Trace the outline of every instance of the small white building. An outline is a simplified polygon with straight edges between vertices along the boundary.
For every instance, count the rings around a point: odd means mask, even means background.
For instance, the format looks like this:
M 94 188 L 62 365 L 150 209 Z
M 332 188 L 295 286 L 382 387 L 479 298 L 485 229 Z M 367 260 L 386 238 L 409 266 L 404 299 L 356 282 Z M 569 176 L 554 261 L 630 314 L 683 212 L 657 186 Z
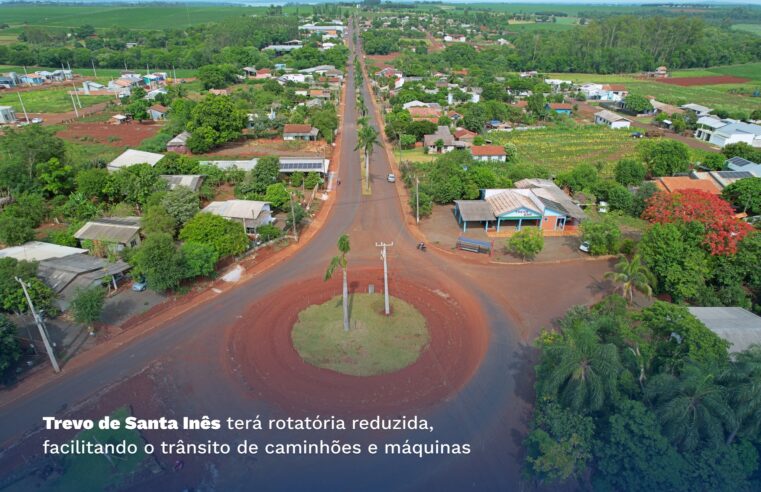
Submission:
M 16 123 L 17 117 L 14 109 L 10 106 L 0 106 L 0 124 L 12 124 Z
M 139 164 L 146 163 L 153 167 L 165 156 L 162 154 L 148 152 L 132 149 L 128 149 L 108 164 L 107 168 L 109 172 L 114 172 L 124 168 Z
M 684 105 L 680 106 L 681 109 L 694 113 L 697 118 L 710 115 L 713 110 L 714 109 L 694 103 L 684 104 Z
M 208 213 L 220 216 L 232 221 L 239 222 L 247 233 L 253 233 L 259 226 L 270 224 L 274 221 L 271 212 L 270 204 L 268 202 L 248 200 L 229 200 L 225 201 L 218 201 L 212 202 L 203 209 L 200 213 Z
M 630 127 L 631 121 L 628 119 L 609 110 L 603 110 L 595 114 L 595 124 L 601 125 L 605 125 L 613 129 L 621 129 Z

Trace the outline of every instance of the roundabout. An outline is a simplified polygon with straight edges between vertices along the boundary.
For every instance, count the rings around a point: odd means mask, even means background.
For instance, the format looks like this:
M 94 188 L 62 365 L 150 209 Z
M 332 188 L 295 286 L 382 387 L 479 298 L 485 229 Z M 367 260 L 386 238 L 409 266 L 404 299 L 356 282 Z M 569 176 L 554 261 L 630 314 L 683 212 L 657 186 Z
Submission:
M 393 348 L 384 350 L 384 358 L 399 362 L 393 370 L 375 374 L 356 375 L 337 372 L 336 368 L 318 367 L 304 360 L 294 345 L 293 328 L 299 322 L 299 314 L 311 306 L 319 306 L 327 302 L 340 307 L 341 282 L 337 280 L 325 282 L 319 277 L 287 286 L 274 292 L 248 308 L 246 312 L 228 331 L 229 369 L 255 398 L 264 400 L 286 410 L 298 412 L 327 412 L 351 414 L 390 414 L 430 407 L 456 393 L 474 374 L 487 350 L 489 333 L 478 306 L 454 285 L 442 285 L 436 290 L 398 276 L 391 276 L 389 280 L 390 290 L 395 297 L 414 308 L 424 320 L 428 338 L 394 345 L 408 349 L 402 358 Z M 349 270 L 349 290 L 351 295 L 366 293 L 370 284 L 377 289 L 383 284 L 382 271 L 371 269 Z M 382 295 L 373 295 L 368 297 L 370 306 L 377 300 L 382 311 Z M 356 369 L 357 364 L 344 358 L 339 365 Z M 344 333 L 339 318 L 335 333 L 337 337 Z M 421 331 L 411 331 L 406 336 L 417 338 Z M 357 331 L 366 330 L 357 321 Z
M 391 315 L 384 315 L 383 295 L 379 294 L 355 293 L 349 297 L 351 327 L 347 332 L 344 328 L 342 318 L 342 296 L 337 296 L 322 304 L 310 306 L 300 313 L 291 333 L 294 347 L 304 361 L 314 366 L 353 376 L 370 376 L 391 373 L 409 366 L 416 361 L 430 341 L 425 319 L 411 304 L 391 296 Z

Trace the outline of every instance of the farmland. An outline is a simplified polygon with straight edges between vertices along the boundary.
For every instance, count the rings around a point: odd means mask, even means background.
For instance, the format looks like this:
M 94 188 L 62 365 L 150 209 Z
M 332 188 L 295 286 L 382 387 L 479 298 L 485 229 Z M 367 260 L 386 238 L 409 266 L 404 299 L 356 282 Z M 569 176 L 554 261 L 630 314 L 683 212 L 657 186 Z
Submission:
M 125 70 L 121 68 L 97 68 L 95 72 L 95 77 L 92 68 L 71 68 L 74 74 L 104 83 L 113 78 L 118 78 Z M 62 67 L 47 67 L 0 65 L 0 72 L 15 72 L 21 74 L 25 72 L 31 73 L 31 72 L 44 70 L 51 71 L 58 70 Z M 193 69 L 176 69 L 172 72 L 171 67 L 151 67 L 151 70 L 164 71 L 175 73 L 175 71 L 178 78 L 189 78 L 196 77 L 197 71 Z M 139 73 L 145 73 L 146 66 L 127 69 Z
M 24 106 L 29 113 L 61 113 L 72 111 L 72 102 L 69 92 L 70 88 L 52 88 L 26 92 L 22 94 Z M 21 112 L 18 96 L 15 92 L 0 94 L 0 105 L 10 105 L 17 109 Z M 83 107 L 91 106 L 95 104 L 112 100 L 113 96 L 79 96 Z
M 569 126 L 510 132 L 491 132 L 488 137 L 496 144 L 512 143 L 516 145 L 520 161 L 540 165 L 547 168 L 553 174 L 567 170 L 581 163 L 589 163 L 604 162 L 603 174 L 610 174 L 614 162 L 621 158 L 634 153 L 636 141 L 631 138 L 629 130 L 613 130 L 599 126 Z
M 27 5 L 0 5 L 0 19 L 12 27 L 24 25 L 46 27 L 76 27 L 86 24 L 99 28 L 110 28 L 117 25 L 122 28 L 140 30 L 155 30 L 180 28 L 220 21 L 226 18 L 264 13 L 268 7 L 226 6 L 222 7 L 179 5 L 149 6 L 107 6 L 101 5 L 75 6 Z M 308 5 L 297 7 L 284 7 L 286 11 L 306 13 L 311 9 Z

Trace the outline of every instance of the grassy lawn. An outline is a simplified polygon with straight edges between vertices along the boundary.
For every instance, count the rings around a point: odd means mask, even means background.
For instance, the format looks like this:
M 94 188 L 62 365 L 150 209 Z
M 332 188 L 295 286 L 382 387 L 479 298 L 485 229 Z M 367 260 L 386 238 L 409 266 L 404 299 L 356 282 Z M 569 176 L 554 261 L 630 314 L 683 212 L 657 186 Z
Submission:
M 82 441 L 97 442 L 103 444 L 124 442 L 137 444 L 138 451 L 135 455 L 111 455 L 112 465 L 104 455 L 70 455 L 62 458 L 63 474 L 52 486 L 50 490 L 63 491 L 102 490 L 109 488 L 117 488 L 128 477 L 130 473 L 134 472 L 147 457 L 143 451 L 144 442 L 138 431 L 121 429 L 117 430 L 101 430 L 96 428 L 79 433 L 74 439 Z M 123 407 L 111 414 L 112 418 L 122 421 L 131 414 L 127 407 Z
M 369 376 L 394 372 L 410 365 L 416 361 L 429 342 L 425 318 L 411 305 L 397 298 L 391 298 L 392 316 L 386 317 L 383 313 L 384 300 L 382 294 L 353 294 L 350 299 L 350 313 L 351 327 L 349 332 L 344 331 L 342 319 L 342 297 L 338 296 L 323 304 L 310 307 L 301 312 L 292 332 L 292 340 L 295 348 L 305 362 L 315 366 L 354 376 Z
M 603 163 L 602 175 L 606 176 L 611 175 L 613 166 L 616 161 L 635 152 L 636 141 L 630 137 L 631 130 L 612 130 L 606 127 L 595 125 L 556 127 L 532 130 L 507 132 L 490 132 L 489 137 L 495 144 L 502 145 L 509 142 L 514 143 L 518 150 L 519 161 L 523 162 L 542 165 L 554 173 L 565 171 L 581 163 Z
M 435 154 L 428 154 L 424 153 L 424 149 L 421 147 L 418 148 L 406 149 L 401 150 L 401 157 L 403 161 L 417 162 L 430 162 L 434 160 L 438 156 Z M 395 149 L 394 154 L 398 159 L 399 154 L 398 149 Z
M 66 157 L 71 162 L 81 163 L 98 161 L 109 162 L 125 151 L 128 147 L 118 147 L 84 141 L 76 142 L 64 140 Z
M 61 113 L 73 111 L 71 98 L 69 94 L 70 88 L 52 88 L 21 93 L 22 99 L 27 111 L 31 113 Z M 7 93 L 0 95 L 0 105 L 9 105 L 14 107 L 19 115 L 23 116 L 17 93 Z M 95 104 L 112 100 L 113 96 L 86 96 L 80 95 L 80 100 L 84 108 Z

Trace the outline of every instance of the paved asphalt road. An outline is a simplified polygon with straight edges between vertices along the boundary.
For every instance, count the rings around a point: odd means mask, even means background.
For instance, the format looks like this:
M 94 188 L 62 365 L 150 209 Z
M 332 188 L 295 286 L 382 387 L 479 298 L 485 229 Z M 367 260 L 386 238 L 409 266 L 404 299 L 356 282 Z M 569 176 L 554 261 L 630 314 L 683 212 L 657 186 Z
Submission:
M 340 187 L 331 216 L 311 242 L 287 261 L 238 286 L 81 369 L 66 371 L 54 382 L 17 401 L 0 407 L 0 443 L 40 424 L 40 418 L 82 401 L 101 389 L 133 375 L 159 360 L 165 369 L 166 380 L 185 390 L 185 400 L 177 402 L 177 415 L 247 416 L 272 414 L 276 411 L 264 402 L 253 402 L 235 387 L 238 383 L 225 376 L 219 361 L 228 354 L 221 333 L 255 301 L 295 281 L 322 275 L 329 258 L 336 253 L 336 238 L 344 232 L 351 236 L 350 268 L 360 266 L 381 267 L 375 241 L 395 242 L 389 253 L 391 270 L 422 283 L 434 286 L 445 278 L 456 281 L 480 303 L 492 334 L 483 364 L 460 392 L 425 413 L 437 428 L 429 440 L 472 443 L 473 453 L 467 457 L 438 456 L 422 458 L 411 457 L 260 459 L 254 474 L 249 466 L 220 467 L 217 490 L 514 490 L 519 488 L 521 436 L 527 419 L 530 399 L 531 352 L 519 340 L 506 290 L 501 288 L 512 274 L 508 268 L 463 263 L 434 252 L 417 252 L 414 239 L 406 228 L 395 186 L 384 179 L 390 168 L 383 148 L 376 148 L 371 161 L 373 195 L 362 196 L 358 153 L 354 151 L 357 122 L 353 65 L 349 63 L 342 141 L 340 152 Z M 158 477 L 156 484 L 142 490 L 168 490 Z M 587 279 L 578 279 L 579 291 L 586 291 Z M 582 302 L 588 292 L 565 302 Z M 367 87 L 361 88 L 369 107 Z M 350 441 L 357 436 L 342 435 L 342 439 Z

